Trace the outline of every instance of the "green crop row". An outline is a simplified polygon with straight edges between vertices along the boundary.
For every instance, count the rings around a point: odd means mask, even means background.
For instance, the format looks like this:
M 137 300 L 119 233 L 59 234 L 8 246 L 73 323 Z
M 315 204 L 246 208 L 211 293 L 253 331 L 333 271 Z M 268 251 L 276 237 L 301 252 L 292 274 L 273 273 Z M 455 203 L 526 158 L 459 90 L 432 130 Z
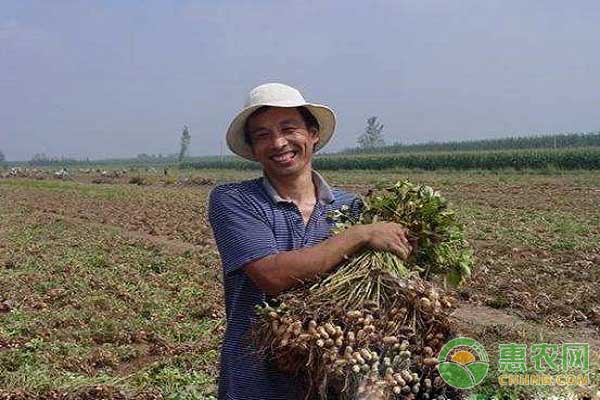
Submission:
M 567 148 L 600 146 L 600 132 L 562 134 L 535 136 L 508 137 L 493 139 L 471 140 L 447 142 L 436 142 L 412 144 L 395 144 L 374 148 L 352 148 L 341 151 L 340 153 L 347 154 L 382 154 L 380 153 L 392 154 L 413 152 L 416 153 L 429 152 L 460 151 L 496 151 L 526 149 Z
M 366 155 L 331 155 L 314 157 L 313 165 L 316 169 L 329 170 L 368 169 L 378 170 L 394 168 L 421 169 L 427 170 L 446 169 L 462 170 L 471 169 L 499 169 L 510 168 L 518 170 L 555 168 L 560 169 L 586 169 L 591 170 L 600 169 L 600 148 L 596 147 L 588 148 L 556 149 L 540 149 L 470 152 L 416 153 Z M 253 169 L 260 169 L 260 164 L 236 158 L 225 160 L 203 160 L 184 163 L 183 167 L 200 169 L 209 168 L 222 168 L 248 170 Z

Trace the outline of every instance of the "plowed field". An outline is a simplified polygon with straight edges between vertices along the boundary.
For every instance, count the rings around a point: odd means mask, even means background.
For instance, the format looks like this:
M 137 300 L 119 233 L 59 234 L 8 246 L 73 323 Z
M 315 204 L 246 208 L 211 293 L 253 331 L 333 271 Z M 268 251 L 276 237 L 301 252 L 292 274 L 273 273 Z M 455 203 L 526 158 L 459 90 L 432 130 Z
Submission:
M 129 185 L 122 180 L 113 184 L 92 184 L 88 176 L 69 180 L 0 179 L 0 398 L 150 399 L 159 398 L 193 399 L 214 397 L 220 339 L 224 326 L 220 263 L 206 215 L 207 196 L 215 184 L 190 186 L 154 183 L 146 186 Z M 590 342 L 593 360 L 598 357 L 600 320 L 600 173 L 553 175 L 449 173 L 393 173 L 379 172 L 324 173 L 332 185 L 363 194 L 377 181 L 410 178 L 413 182 L 426 183 L 441 191 L 459 212 L 475 250 L 477 266 L 470 282 L 456 293 L 462 304 L 455 317 L 463 332 L 494 348 L 500 342 Z M 253 177 L 254 172 L 233 177 L 232 172 L 209 171 L 204 173 L 208 183 Z

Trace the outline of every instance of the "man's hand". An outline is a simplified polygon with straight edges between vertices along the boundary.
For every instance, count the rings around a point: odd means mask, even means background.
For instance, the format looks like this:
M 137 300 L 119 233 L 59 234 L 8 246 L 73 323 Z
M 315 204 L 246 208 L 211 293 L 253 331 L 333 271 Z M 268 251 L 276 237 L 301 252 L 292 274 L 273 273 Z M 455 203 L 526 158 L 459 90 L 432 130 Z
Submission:
M 388 251 L 395 253 L 400 257 L 405 260 L 409 257 L 413 250 L 413 246 L 410 241 L 408 235 L 408 230 L 401 225 L 396 223 L 382 222 L 364 225 L 359 225 L 354 228 L 361 229 L 366 237 L 367 246 L 375 250 Z

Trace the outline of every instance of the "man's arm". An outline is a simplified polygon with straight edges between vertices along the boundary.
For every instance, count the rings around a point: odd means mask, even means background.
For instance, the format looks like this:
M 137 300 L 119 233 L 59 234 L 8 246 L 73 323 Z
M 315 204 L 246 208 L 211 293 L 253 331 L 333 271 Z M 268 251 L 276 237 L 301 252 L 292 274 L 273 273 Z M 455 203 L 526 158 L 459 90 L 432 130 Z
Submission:
M 314 278 L 318 274 L 327 272 L 343 261 L 345 256 L 349 256 L 364 247 L 394 252 L 404 259 L 410 255 L 412 248 L 407 238 L 407 230 L 397 223 L 376 223 L 367 225 L 356 225 L 314 246 L 301 249 L 277 253 L 254 261 L 247 264 L 244 269 L 255 285 L 270 294 L 275 295 L 298 284 L 302 281 Z

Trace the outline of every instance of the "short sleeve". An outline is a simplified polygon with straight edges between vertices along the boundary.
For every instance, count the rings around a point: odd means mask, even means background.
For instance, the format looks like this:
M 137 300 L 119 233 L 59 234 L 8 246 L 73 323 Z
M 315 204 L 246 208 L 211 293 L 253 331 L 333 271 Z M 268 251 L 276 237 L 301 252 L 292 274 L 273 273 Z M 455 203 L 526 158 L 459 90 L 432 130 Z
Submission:
M 243 196 L 238 190 L 220 187 L 216 187 L 210 194 L 208 208 L 209 219 L 224 268 L 224 273 L 228 275 L 238 271 L 248 263 L 278 252 L 273 230 L 253 206 Z

